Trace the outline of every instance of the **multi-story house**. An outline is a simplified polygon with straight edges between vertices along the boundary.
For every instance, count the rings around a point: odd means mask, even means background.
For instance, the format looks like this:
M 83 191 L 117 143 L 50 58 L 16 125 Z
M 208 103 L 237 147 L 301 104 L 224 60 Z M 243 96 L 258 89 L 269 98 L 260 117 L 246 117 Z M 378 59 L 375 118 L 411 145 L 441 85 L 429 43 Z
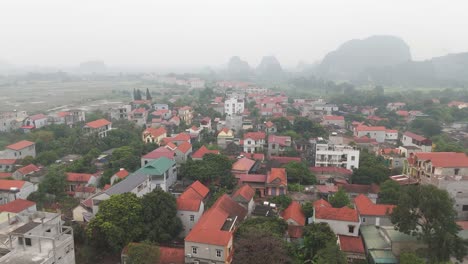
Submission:
M 417 134 L 407 131 L 402 136 L 401 141 L 403 146 L 411 146 L 419 148 L 422 152 L 432 152 L 432 142 L 431 140 Z
M 180 234 L 181 237 L 185 237 L 191 231 L 202 215 L 204 211 L 205 199 L 209 193 L 209 189 L 204 185 L 198 181 L 194 181 L 177 199 L 177 215 L 181 220 L 183 227 L 182 231 Z
M 23 124 L 23 120 L 28 116 L 26 111 L 18 111 L 14 110 L 16 111 L 6 112 L 1 112 L 0 115 L 0 131 L 3 132 L 8 132 L 19 129 L 22 125 Z
M 333 208 L 326 200 L 320 199 L 314 203 L 314 213 L 312 218 L 312 222 L 317 223 L 327 223 L 336 235 L 341 235 L 352 236 L 357 237 L 359 233 L 359 229 L 361 224 L 358 211 L 345 206 L 341 208 Z
M 161 104 L 155 103 L 157 104 L 153 104 L 153 108 L 155 111 L 162 110 L 169 110 L 169 108 L 168 104 Z
M 244 111 L 244 100 L 236 97 L 231 97 L 233 98 L 226 99 L 224 105 L 224 109 L 225 109 L 224 113 L 229 116 L 242 114 Z
M 315 167 L 341 167 L 350 170 L 354 169 L 359 167 L 359 157 L 360 151 L 351 146 L 343 145 L 324 144 L 318 143 L 315 150 Z
M 162 139 L 167 137 L 167 132 L 165 128 L 164 127 L 160 127 L 158 128 L 149 128 L 145 129 L 142 133 L 142 138 L 143 142 L 148 143 L 155 143 L 160 144 L 162 140 Z
M 58 124 L 64 124 L 71 127 L 76 124 L 80 122 L 84 122 L 85 120 L 85 111 L 77 109 L 71 109 L 71 110 L 59 112 L 51 115 L 49 115 L 49 123 Z
M 86 123 L 84 127 L 85 133 L 89 135 L 96 135 L 101 138 L 106 137 L 107 137 L 108 132 L 112 130 L 112 122 L 109 121 L 105 119 L 101 119 Z
M 243 184 L 240 188 L 236 190 L 232 196 L 233 199 L 242 206 L 247 209 L 247 215 L 250 215 L 253 211 L 255 207 L 254 197 L 255 195 L 255 190 L 247 184 Z
M 359 125 L 354 128 L 354 136 L 359 138 L 365 136 L 374 139 L 379 143 L 382 143 L 386 141 L 396 141 L 398 138 L 398 132 L 399 131 L 386 129 L 384 126 L 373 126 Z
M 175 155 L 174 151 L 166 147 L 160 147 L 148 153 L 141 157 L 141 167 L 142 167 L 149 163 L 162 157 L 165 157 L 171 160 L 174 160 L 175 162 Z
M 376 204 L 368 197 L 363 194 L 359 194 L 354 200 L 354 203 L 356 208 L 359 213 L 360 220 L 362 225 L 388 226 L 392 226 L 390 215 L 392 211 L 395 207 L 394 205 L 380 204 Z
M 445 152 L 421 152 L 411 154 L 406 165 L 403 170 L 403 173 L 421 184 L 430 184 L 447 191 L 455 201 L 455 209 L 458 214 L 458 218 L 465 220 L 468 220 L 468 158 L 465 153 Z
M 178 109 L 178 115 L 180 118 L 180 119 L 184 121 L 186 125 L 190 125 L 192 123 L 193 115 L 193 111 L 192 107 L 186 106 L 185 106 Z
M 23 127 L 39 129 L 39 128 L 44 127 L 48 125 L 48 118 L 46 115 L 42 114 L 37 114 L 28 117 L 24 119 L 23 123 Z
M 233 246 L 234 234 L 240 224 L 245 218 L 247 214 L 247 210 L 225 194 L 218 199 L 209 210 L 204 213 L 196 224 L 185 238 L 185 263 L 203 263 L 228 264 L 232 262 L 234 253 Z
M 234 138 L 234 133 L 231 129 L 225 128 L 224 128 L 218 133 L 217 138 L 217 145 L 221 147 L 222 148 L 226 148 L 226 147 L 229 143 L 233 142 Z
M 244 133 L 243 142 L 243 148 L 244 152 L 249 153 L 259 152 L 263 151 L 264 145 L 265 145 L 266 135 L 264 132 L 249 132 L 245 134 Z
M 20 213 L 7 212 L 9 217 L 2 217 L 0 221 L 0 236 L 7 238 L 6 243 L 0 243 L 0 250 L 2 253 L 0 257 L 0 263 L 40 263 L 71 264 L 75 264 L 75 257 L 73 231 L 72 227 L 64 226 L 60 214 L 44 212 L 30 211 L 23 211 Z
M 287 149 L 291 147 L 292 143 L 291 138 L 290 136 L 283 136 L 269 135 L 268 140 L 268 155 L 271 156 L 275 156 L 282 155 Z
M 265 195 L 270 196 L 277 196 L 285 194 L 287 194 L 287 176 L 286 169 L 284 168 L 271 168 L 271 171 L 267 174 L 265 187 Z
M 186 162 L 187 161 L 189 156 L 192 152 L 192 146 L 191 144 L 187 142 L 184 142 L 180 144 L 174 149 L 175 157 L 175 159 L 178 165 Z
M 213 131 L 212 130 L 212 124 L 211 119 L 210 117 L 207 117 L 203 118 L 200 122 L 200 128 L 205 129 L 209 132 Z
M 30 141 L 24 140 L 23 140 L 16 143 L 6 146 L 5 150 L 0 153 L 0 157 L 4 159 L 12 159 L 16 160 L 18 159 L 22 159 L 28 156 L 30 156 L 34 158 L 36 156 L 35 143 Z
M 117 107 L 111 108 L 110 113 L 111 120 L 128 120 L 130 119 L 129 116 L 131 112 L 131 105 L 122 105 Z
M 20 180 L 6 180 L 0 179 L 0 204 L 4 204 L 13 201 L 17 199 L 27 199 L 28 196 L 37 189 L 35 185 L 29 182 Z
M 69 172 L 67 173 L 66 174 L 67 178 L 66 179 L 67 186 L 66 188 L 67 192 L 75 192 L 77 188 L 77 187 L 81 187 L 94 186 L 97 184 L 98 176 L 96 175 L 84 173 L 77 173 Z
M 321 124 L 324 126 L 336 126 L 341 128 L 345 128 L 345 121 L 344 116 L 326 115 L 327 116 L 323 116 Z
M 147 110 L 144 108 L 139 108 L 132 110 L 129 115 L 129 119 L 137 125 L 141 127 L 143 127 L 146 125 L 148 118 L 148 110 Z

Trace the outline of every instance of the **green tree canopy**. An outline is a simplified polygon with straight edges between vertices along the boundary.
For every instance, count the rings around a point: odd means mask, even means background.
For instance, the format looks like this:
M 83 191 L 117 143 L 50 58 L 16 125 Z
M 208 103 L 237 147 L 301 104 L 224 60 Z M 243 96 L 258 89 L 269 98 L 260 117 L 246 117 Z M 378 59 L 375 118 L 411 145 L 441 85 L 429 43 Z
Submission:
M 282 209 L 284 209 L 288 207 L 291 203 L 292 202 L 292 198 L 287 195 L 281 194 L 283 195 L 280 195 L 269 198 L 269 201 L 276 204 L 276 205 Z
M 361 151 L 360 154 L 359 164 L 359 168 L 353 170 L 352 183 L 359 184 L 368 184 L 375 183 L 379 184 L 384 181 L 388 179 L 388 176 L 390 176 L 391 172 L 386 166 L 382 157 L 372 154 L 366 151 Z
M 461 262 L 467 251 L 465 243 L 458 235 L 460 228 L 455 221 L 457 214 L 453 207 L 454 203 L 447 192 L 431 185 L 419 185 L 417 186 L 408 186 L 402 190 L 400 198 L 397 206 L 393 211 L 391 217 L 392 222 L 397 230 L 417 237 L 426 243 L 428 247 L 427 255 L 431 263 L 436 263 L 446 261 L 453 255 Z
M 49 167 L 48 173 L 45 176 L 43 180 L 39 185 L 39 190 L 40 192 L 50 194 L 55 196 L 56 197 L 61 197 L 65 195 L 66 180 L 66 176 L 64 171 L 62 167 L 55 165 Z
M 418 257 L 416 254 L 408 252 L 402 252 L 400 256 L 400 264 L 424 264 L 427 262 L 422 258 Z
M 312 223 L 312 224 L 305 226 L 304 230 L 303 235 L 304 240 L 303 245 L 298 251 L 298 255 L 302 262 L 309 261 L 315 258 L 319 251 L 324 248 L 330 242 L 336 242 L 336 236 L 328 224 L 324 223 Z
M 244 233 L 234 241 L 236 249 L 233 260 L 233 264 L 247 264 L 270 263 L 292 263 L 286 244 L 284 240 L 274 235 L 270 232 L 262 230 L 254 230 L 256 229 Z
M 244 236 L 245 233 L 248 233 L 253 231 L 258 230 L 271 233 L 280 238 L 282 238 L 287 230 L 288 225 L 284 220 L 280 218 L 264 217 L 257 217 L 253 218 L 250 218 L 242 223 L 236 235 L 240 236 Z
M 349 206 L 351 204 L 348 196 L 344 189 L 340 187 L 338 191 L 332 196 L 329 199 L 330 204 L 335 208 L 340 208 L 345 206 Z
M 152 264 L 159 263 L 160 253 L 158 246 L 147 242 L 141 243 L 130 243 L 127 247 L 127 259 L 126 263 L 131 264 Z
M 401 190 L 401 186 L 396 182 L 392 180 L 389 179 L 382 183 L 380 187 L 380 190 L 378 202 L 384 204 L 397 204 L 399 199 Z
M 307 166 L 308 165 L 303 162 L 290 162 L 283 166 L 287 169 L 286 170 L 288 178 L 288 183 L 289 181 L 293 182 L 306 185 L 308 184 L 312 184 L 316 183 L 316 179 Z
M 345 255 L 340 249 L 336 242 L 332 241 L 328 241 L 324 248 L 320 249 L 315 257 L 315 259 L 314 263 L 319 264 L 347 264 L 348 262 Z

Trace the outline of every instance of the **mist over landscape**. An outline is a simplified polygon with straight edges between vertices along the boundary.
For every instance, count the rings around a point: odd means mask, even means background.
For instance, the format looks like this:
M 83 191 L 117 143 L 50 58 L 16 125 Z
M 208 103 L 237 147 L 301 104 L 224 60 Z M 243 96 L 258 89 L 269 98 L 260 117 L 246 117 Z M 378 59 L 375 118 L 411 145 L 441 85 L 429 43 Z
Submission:
M 467 1 L 419 1 L 329 0 L 325 1 L 275 0 L 237 1 L 81 0 L 0 0 L 0 264 L 425 264 L 468 264 L 468 36 Z

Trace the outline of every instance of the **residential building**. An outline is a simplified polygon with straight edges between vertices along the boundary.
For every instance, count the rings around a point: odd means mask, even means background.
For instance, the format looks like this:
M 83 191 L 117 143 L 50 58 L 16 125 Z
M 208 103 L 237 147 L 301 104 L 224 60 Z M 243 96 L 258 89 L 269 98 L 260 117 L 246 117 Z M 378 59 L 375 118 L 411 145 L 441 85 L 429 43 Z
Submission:
M 153 249 L 152 250 L 158 251 L 157 257 L 149 260 L 150 256 L 146 256 L 145 261 L 152 261 L 148 263 L 169 264 L 185 264 L 184 248 L 175 247 L 171 247 L 156 245 L 152 245 Z M 129 264 L 128 253 L 128 246 L 135 244 L 139 244 L 132 242 L 127 246 L 123 248 L 121 255 L 121 264 Z
M 154 128 L 150 127 L 152 128 L 146 128 L 142 133 L 142 138 L 143 142 L 148 143 L 155 143 L 160 144 L 162 139 L 167 137 L 167 132 L 165 128 L 164 127 Z
M 155 111 L 164 110 L 169 110 L 169 108 L 168 104 L 155 103 L 157 104 L 153 104 L 153 108 Z
M 313 223 L 327 223 L 336 235 L 341 235 L 352 236 L 357 237 L 359 232 L 360 225 L 360 221 L 358 211 L 345 206 L 341 208 L 333 208 L 326 200 L 320 199 L 314 203 L 314 208 Z
M 76 124 L 85 121 L 85 111 L 78 109 L 69 109 L 71 110 L 59 112 L 51 115 L 49 115 L 49 123 L 58 124 L 64 124 L 71 127 Z
M 98 178 L 98 176 L 96 175 L 84 173 L 78 173 L 68 172 L 67 174 L 66 172 L 67 179 L 66 177 L 67 185 L 66 190 L 69 192 L 75 192 L 77 187 L 79 187 L 96 186 Z
M 217 145 L 221 147 L 222 148 L 226 148 L 226 147 L 229 143 L 233 142 L 234 138 L 234 132 L 231 130 L 227 128 L 224 128 L 218 133 L 217 138 Z
M 228 195 L 224 194 L 213 205 L 200 219 L 185 238 L 185 263 L 204 263 L 227 264 L 232 262 L 234 252 L 233 247 L 234 234 L 240 224 L 245 218 L 247 214 L 247 210 L 232 199 Z
M 343 188 L 344 190 L 348 195 L 351 200 L 354 199 L 360 195 L 364 195 L 374 203 L 376 203 L 378 198 L 378 194 L 380 191 L 380 187 L 376 184 L 373 183 L 369 185 L 361 184 L 351 184 L 345 181 L 343 182 L 338 180 L 334 180 L 339 188 Z
M 421 184 L 430 184 L 448 192 L 455 202 L 455 209 L 458 215 L 458 218 L 464 220 L 468 219 L 468 158 L 465 153 L 445 152 L 419 152 L 411 155 L 408 159 L 408 163 L 403 170 L 403 173 L 414 179 Z
M 130 173 L 126 170 L 124 168 L 120 168 L 118 172 L 111 176 L 110 180 L 110 184 L 113 185 L 116 181 L 120 181 L 126 178 Z
M 188 106 L 185 106 L 178 109 L 178 115 L 180 118 L 180 119 L 184 121 L 186 125 L 190 125 L 192 122 L 193 116 L 193 112 L 192 108 Z
M 146 125 L 148 118 L 148 110 L 147 110 L 144 108 L 138 108 L 133 110 L 132 110 L 129 115 L 129 119 L 133 122 L 138 126 L 142 127 L 146 126 Z
M 36 156 L 35 143 L 30 141 L 24 140 L 23 140 L 7 146 L 6 145 L 6 149 L 0 153 L 0 157 L 4 159 L 12 159 L 16 160 L 18 159 L 22 159 L 28 156 L 35 158 Z
M 348 263 L 355 263 L 353 262 L 362 263 L 366 263 L 366 255 L 364 245 L 361 237 L 348 236 L 342 235 L 338 235 L 338 244 L 340 248 L 340 249 L 346 256 Z
M 360 151 L 351 146 L 343 145 L 338 145 L 318 143 L 315 149 L 315 167 L 338 167 L 345 168 L 351 170 L 359 168 L 359 159 Z
M 236 97 L 231 97 L 233 98 L 226 99 L 224 103 L 224 113 L 229 116 L 235 115 L 239 115 L 243 113 L 244 111 L 244 100 Z
M 280 215 L 288 224 L 288 225 L 301 226 L 305 226 L 306 220 L 305 216 L 302 210 L 302 207 L 300 203 L 296 201 L 292 201 L 290 204 Z
M 199 181 L 194 181 L 177 199 L 177 215 L 181 220 L 183 227 L 180 236 L 185 238 L 199 220 L 202 215 L 204 211 L 205 199 L 208 197 L 209 189 Z
M 18 160 L 14 159 L 0 159 L 0 172 L 4 172 L 7 173 L 13 170 L 15 170 L 15 167 Z
M 84 127 L 85 133 L 89 135 L 96 135 L 101 138 L 106 137 L 109 131 L 112 130 L 112 122 L 109 121 L 105 119 L 100 119 L 90 122 L 86 123 Z
M 192 146 L 191 144 L 187 142 L 183 142 L 176 147 L 174 151 L 175 155 L 175 159 L 178 165 L 186 162 L 187 161 L 189 156 L 192 152 Z
M 249 132 L 245 134 L 244 133 L 243 142 L 243 148 L 244 152 L 250 153 L 259 152 L 263 151 L 264 146 L 266 142 L 266 134 L 263 132 Z
M 406 105 L 406 103 L 400 102 L 390 102 L 392 103 L 388 103 L 386 107 L 387 109 L 387 110 L 391 111 L 395 111 L 403 109 Z
M 47 264 L 51 263 L 60 264 L 75 264 L 75 257 L 73 231 L 72 227 L 64 226 L 60 214 L 44 212 L 32 212 L 24 211 L 21 213 L 15 213 L 5 212 L 1 213 L 0 222 L 0 236 L 6 238 L 0 246 L 1 255 L 0 259 L 0 263 L 19 263 L 23 264 L 36 263 Z
M 29 164 L 18 169 L 12 174 L 12 177 L 17 180 L 21 180 L 25 177 L 29 175 L 33 174 L 40 171 L 40 168 L 33 164 Z
M 232 199 L 238 203 L 246 209 L 247 209 L 247 215 L 249 216 L 253 211 L 255 207 L 254 197 L 255 195 L 255 190 L 247 184 L 245 184 L 236 190 L 232 196 Z
M 407 131 L 402 135 L 401 142 L 404 147 L 409 146 L 417 147 L 418 148 L 423 152 L 432 152 L 432 142 L 431 140 L 417 134 Z
M 268 138 L 268 156 L 275 156 L 282 155 L 290 148 L 291 148 L 292 143 L 291 138 L 290 136 L 283 136 L 269 135 Z
M 257 161 L 244 157 L 237 160 L 237 161 L 233 163 L 232 168 L 232 173 L 237 174 L 246 174 L 250 173 L 253 169 Z
M 202 128 L 201 127 L 193 126 L 187 129 L 186 130 L 186 131 L 194 141 L 199 141 L 200 139 L 200 134 L 202 130 Z
M 211 118 L 209 117 L 204 117 L 200 122 L 200 126 L 202 129 L 206 129 L 209 132 L 213 131 L 212 130 L 212 125 Z
M 116 107 L 111 108 L 110 110 L 110 114 L 111 120 L 129 120 L 130 118 L 131 109 L 131 105 L 127 104 L 129 105 L 123 105 Z
M 16 214 L 21 214 L 31 212 L 31 213 L 37 211 L 36 203 L 28 200 L 22 199 L 17 199 L 12 201 L 5 204 L 0 205 L 0 213 L 5 212 Z
M 354 199 L 354 203 L 356 208 L 359 213 L 360 220 L 362 225 L 388 226 L 392 226 L 392 221 L 391 223 L 390 215 L 392 211 L 395 207 L 395 205 L 381 204 L 377 204 L 366 196 L 361 194 Z
M 46 115 L 42 114 L 37 114 L 28 117 L 24 119 L 23 123 L 23 127 L 28 127 L 38 129 L 44 127 L 48 125 L 48 118 Z
M 372 126 L 360 125 L 354 128 L 354 136 L 359 137 L 359 138 L 365 136 L 374 139 L 379 143 L 383 143 L 387 140 L 394 140 L 398 139 L 398 134 L 396 131 L 396 138 L 395 135 L 395 131 L 393 130 L 389 130 L 387 134 L 387 129 L 383 126 Z
M 268 172 L 266 182 L 266 195 L 269 196 L 277 196 L 285 194 L 287 194 L 287 176 L 286 169 L 284 168 L 271 168 L 271 172 Z
M 160 147 L 154 150 L 149 153 L 145 154 L 141 159 L 141 167 L 143 167 L 150 162 L 158 159 L 162 157 L 165 157 L 171 160 L 174 160 L 175 162 L 175 155 L 174 151 L 173 151 L 168 148 L 164 147 Z
M 176 146 L 178 146 L 182 144 L 183 143 L 189 143 L 191 142 L 191 138 L 189 134 L 187 133 L 180 133 L 176 135 L 175 136 L 163 138 L 161 145 L 167 145 L 170 143 L 171 143 Z
M 210 150 L 205 146 L 203 145 L 196 151 L 192 154 L 192 159 L 195 160 L 202 160 L 204 156 L 204 155 L 209 154 L 213 154 L 217 155 L 221 153 L 220 152 L 219 150 Z
M 345 128 L 345 121 L 344 116 L 326 115 L 327 116 L 323 116 L 321 124 L 324 126 L 336 126 L 340 128 Z
M 19 111 L 13 110 L 15 111 L 5 112 L 1 112 L 0 115 L 0 132 L 8 132 L 13 131 L 19 129 L 23 124 L 23 120 L 28 116 L 26 112 L 27 111 Z
M 17 199 L 26 199 L 33 192 L 37 190 L 37 186 L 29 182 L 20 180 L 8 180 L 0 179 L 0 204 L 5 204 L 9 202 L 13 201 Z
M 276 124 L 272 123 L 274 122 L 268 121 L 264 123 L 264 129 L 265 133 L 269 134 L 273 134 L 277 132 L 277 128 Z

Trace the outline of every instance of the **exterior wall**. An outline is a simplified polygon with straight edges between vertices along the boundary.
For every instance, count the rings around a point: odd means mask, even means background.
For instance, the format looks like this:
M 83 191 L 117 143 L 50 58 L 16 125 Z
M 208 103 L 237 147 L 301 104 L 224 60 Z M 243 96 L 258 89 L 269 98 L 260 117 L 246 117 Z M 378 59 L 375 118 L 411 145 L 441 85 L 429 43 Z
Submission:
M 397 133 L 391 132 L 393 133 L 386 133 L 385 135 L 385 139 L 387 140 L 391 140 L 389 141 L 396 140 L 394 141 L 398 140 L 398 133 Z
M 283 194 L 287 194 L 287 188 L 286 186 L 274 187 L 270 186 L 266 188 L 266 195 L 269 196 L 278 196 Z
M 371 138 L 376 139 L 377 142 L 382 143 L 385 141 L 386 137 L 386 135 L 385 131 L 358 131 L 356 134 L 357 137 L 369 136 Z
M 354 168 L 359 168 L 359 159 L 360 151 L 347 146 L 339 145 L 317 144 L 316 148 L 315 159 L 315 166 L 320 167 L 343 167 L 351 171 Z
M 18 112 L 14 111 L 12 112 L 6 112 L 0 113 L 0 131 L 3 132 L 9 132 L 13 130 L 19 129 L 22 125 L 23 120 L 28 116 L 26 112 L 24 111 L 20 111 Z
M 231 98 L 226 100 L 224 106 L 225 114 L 229 115 L 240 114 L 244 112 L 244 101 L 241 99 L 235 98 Z
M 111 119 L 118 120 L 128 120 L 129 118 L 129 114 L 131 111 L 131 105 L 123 105 L 123 106 L 112 108 L 110 112 Z
M 111 124 L 98 128 L 87 128 L 88 133 L 91 134 L 96 134 L 101 138 L 106 137 L 108 132 L 112 129 L 112 124 Z
M 186 255 L 185 263 L 192 263 L 195 261 L 204 261 L 208 263 L 223 264 L 232 262 L 227 260 L 231 258 L 229 258 L 229 252 L 232 252 L 232 237 L 230 241 L 226 246 L 197 243 L 185 241 L 185 257 Z M 221 250 L 221 257 L 217 257 L 216 254 L 217 250 Z M 197 252 L 195 255 L 193 252 L 193 247 L 197 248 Z
M 184 237 L 186 237 L 188 234 L 199 220 L 202 215 L 204 211 L 204 204 L 205 203 L 201 202 L 199 210 L 195 212 L 196 211 L 177 211 L 177 215 L 181 220 L 183 226 L 183 230 L 181 232 L 179 236 Z M 194 219 L 192 222 L 190 219 L 192 215 Z
M 167 137 L 167 133 L 163 133 L 163 134 L 157 137 L 154 137 L 154 138 L 149 134 L 145 136 L 147 137 L 143 137 L 143 141 L 146 143 L 155 143 L 160 144 L 160 143 L 162 139 Z
M 360 224 L 360 222 L 356 222 L 340 221 L 336 220 L 320 219 L 316 219 L 314 214 L 313 221 L 313 222 L 320 223 L 327 223 L 336 235 L 342 235 L 353 236 L 357 237 L 359 232 Z M 349 232 L 349 226 L 354 226 L 354 232 Z
M 158 111 L 159 110 L 169 110 L 169 106 L 166 104 L 153 104 L 153 106 L 154 110 Z
M 73 220 L 79 222 L 84 222 L 83 212 L 84 213 L 88 212 L 82 205 L 78 205 L 78 206 L 74 208 L 72 212 L 73 214 Z
M 326 125 L 324 126 L 331 125 L 335 125 L 340 127 L 343 128 L 345 127 L 345 120 L 323 120 L 322 123 L 322 125 Z
M 372 216 L 360 215 L 361 226 L 362 225 L 366 225 L 385 226 L 392 226 L 393 224 L 391 223 L 390 216 Z
M 244 139 L 244 144 L 243 148 L 244 152 L 251 153 L 262 151 L 265 143 L 265 141 L 264 139 L 258 140 L 257 141 L 253 139 L 249 138 L 245 138 L 247 139 Z
M 415 143 L 413 143 L 413 139 L 412 138 L 405 135 L 403 135 L 401 139 L 403 146 L 414 146 L 420 148 L 422 152 L 432 152 L 432 144 L 428 145 L 419 144 Z
M 176 149 L 175 152 L 176 155 L 175 156 L 176 163 L 180 163 L 178 164 L 184 163 L 186 162 L 190 153 L 192 153 L 192 149 L 191 148 L 185 153 L 184 153 Z
M 30 146 L 20 150 L 5 149 L 4 154 L 4 158 L 7 159 L 22 159 L 28 156 L 36 157 L 35 144 L 34 144 Z

